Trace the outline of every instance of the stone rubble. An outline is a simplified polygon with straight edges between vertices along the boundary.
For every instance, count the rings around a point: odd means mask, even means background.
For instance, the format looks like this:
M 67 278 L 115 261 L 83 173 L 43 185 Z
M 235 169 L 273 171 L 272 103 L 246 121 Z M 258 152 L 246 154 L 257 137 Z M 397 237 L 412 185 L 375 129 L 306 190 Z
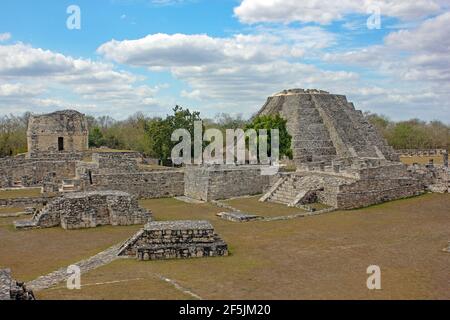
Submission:
M 0 269 L 0 300 L 35 300 L 35 297 L 33 291 L 27 287 L 27 285 L 21 282 L 18 282 L 12 279 L 11 274 L 11 269 Z

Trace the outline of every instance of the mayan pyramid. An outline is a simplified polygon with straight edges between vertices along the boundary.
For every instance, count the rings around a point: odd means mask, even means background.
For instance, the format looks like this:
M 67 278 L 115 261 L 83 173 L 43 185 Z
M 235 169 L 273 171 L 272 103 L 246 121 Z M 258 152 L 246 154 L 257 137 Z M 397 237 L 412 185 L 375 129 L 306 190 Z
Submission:
M 346 97 L 342 95 L 331 94 L 325 91 L 319 90 L 289 89 L 269 97 L 264 105 L 257 115 L 279 114 L 287 120 L 288 131 L 292 137 L 292 148 L 295 162 L 299 164 L 323 162 L 330 164 L 333 159 L 354 158 L 375 158 L 399 161 L 394 151 L 374 128 L 365 118 L 362 112 L 355 109 L 353 103 L 347 101 Z

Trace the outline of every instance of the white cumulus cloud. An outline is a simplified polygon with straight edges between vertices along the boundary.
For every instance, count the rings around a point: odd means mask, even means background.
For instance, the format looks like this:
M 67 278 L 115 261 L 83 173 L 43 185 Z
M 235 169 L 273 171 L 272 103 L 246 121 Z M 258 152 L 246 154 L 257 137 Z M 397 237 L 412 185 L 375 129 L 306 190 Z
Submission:
M 235 15 L 244 23 L 275 22 L 285 23 L 298 22 L 306 23 L 313 22 L 323 24 L 327 24 L 333 21 L 342 19 L 346 15 L 354 13 L 361 14 L 367 14 L 367 11 L 374 6 L 378 6 L 382 15 L 406 20 L 415 19 L 438 13 L 442 7 L 445 1 L 435 0 L 380 0 L 376 1 L 368 0 L 351 0 L 329 1 L 304 0 L 300 1 L 296 0 L 243 0 L 234 10 Z
M 49 102 L 54 103 L 61 101 L 65 101 L 60 107 L 68 105 L 81 109 L 88 106 L 96 105 L 98 111 L 102 110 L 113 112 L 115 108 L 117 113 L 129 112 L 135 109 L 156 106 L 155 101 L 151 99 L 158 89 L 142 83 L 143 77 L 134 75 L 128 72 L 117 70 L 112 64 L 67 56 L 59 53 L 34 47 L 21 43 L 0 46 L 0 113 L 8 113 L 11 109 L 20 110 L 27 108 L 39 112 L 39 108 L 48 108 Z M 71 103 L 66 100 L 68 96 L 73 96 L 74 92 L 76 96 Z

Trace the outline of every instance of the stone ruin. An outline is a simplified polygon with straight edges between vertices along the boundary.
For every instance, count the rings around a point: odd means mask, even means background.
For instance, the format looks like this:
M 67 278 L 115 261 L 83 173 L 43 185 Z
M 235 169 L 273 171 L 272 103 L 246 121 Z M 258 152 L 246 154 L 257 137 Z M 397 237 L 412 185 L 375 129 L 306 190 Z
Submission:
M 82 152 L 88 150 L 88 126 L 87 121 L 84 115 L 74 110 L 66 110 L 42 115 L 31 115 L 29 119 L 27 132 L 28 150 L 28 155 L 30 158 L 39 157 L 40 154 L 54 152 L 54 153 L 75 152 Z
M 450 171 L 448 166 L 437 166 L 432 163 L 427 165 L 423 165 L 415 164 L 408 166 L 408 170 L 414 178 L 415 177 L 421 181 L 427 191 L 438 193 L 450 193 Z
M 277 175 L 277 181 L 259 201 L 268 201 L 293 206 L 298 206 L 318 202 L 337 209 L 354 209 L 401 198 L 422 194 L 425 190 L 422 181 L 410 174 L 405 165 L 396 162 L 373 161 L 361 159 L 346 168 L 333 162 L 332 166 L 301 168 L 292 173 L 281 173 Z
M 395 161 L 399 159 L 394 151 L 368 121 L 360 110 L 355 110 L 353 103 L 347 101 L 346 96 L 333 94 L 320 90 L 291 89 L 283 91 L 268 98 L 266 103 L 256 115 L 267 115 L 278 114 L 287 120 L 287 129 L 292 138 L 292 148 L 295 163 L 299 165 L 306 163 L 320 163 L 331 164 L 332 159 L 347 158 L 380 158 Z
M 36 300 L 32 290 L 28 289 L 24 283 L 13 280 L 11 276 L 11 269 L 0 269 L 0 300 Z
M 46 228 L 60 226 L 65 229 L 70 229 L 91 228 L 104 225 L 127 225 L 144 224 L 152 219 L 151 213 L 145 209 L 140 207 L 136 198 L 124 192 L 114 191 L 99 191 L 93 192 L 68 193 L 58 197 L 34 214 L 31 220 L 23 220 L 14 222 L 17 229 Z
M 210 201 L 235 197 L 246 195 L 255 195 L 263 193 L 269 184 L 269 176 L 262 174 L 264 166 L 254 165 L 208 165 L 196 166 L 188 165 L 184 171 L 184 195 L 197 200 Z
M 292 136 L 292 149 L 297 170 L 293 173 L 279 173 L 270 188 L 259 201 L 269 201 L 292 206 L 298 206 L 318 202 L 339 209 L 352 209 L 371 205 L 391 200 L 418 195 L 425 191 L 423 176 L 414 175 L 399 161 L 399 157 L 364 116 L 361 111 L 355 110 L 353 104 L 348 102 L 345 96 L 332 94 L 319 90 L 292 89 L 283 91 L 269 98 L 257 115 L 279 114 L 287 120 L 288 131 Z
M 188 258 L 223 256 L 228 256 L 228 245 L 215 233 L 212 225 L 207 221 L 164 221 L 162 222 L 151 222 L 147 224 L 137 233 L 123 244 L 119 251 L 119 256 L 134 257 L 141 261 L 165 259 Z

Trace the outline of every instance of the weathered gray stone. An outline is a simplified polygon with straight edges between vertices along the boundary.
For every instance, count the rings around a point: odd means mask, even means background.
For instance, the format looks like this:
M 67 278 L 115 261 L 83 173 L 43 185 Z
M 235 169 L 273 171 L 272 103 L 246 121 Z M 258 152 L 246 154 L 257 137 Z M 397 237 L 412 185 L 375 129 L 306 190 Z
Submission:
M 116 191 L 96 191 L 92 192 L 69 193 L 55 199 L 39 211 L 34 214 L 31 220 L 16 221 L 15 225 L 17 229 L 42 228 L 60 226 L 65 229 L 89 228 L 104 225 L 124 225 L 143 224 L 151 220 L 151 213 L 145 209 L 139 207 L 138 203 L 135 197 L 130 196 L 128 193 Z
M 184 185 L 185 187 L 184 194 L 189 197 L 200 200 L 207 201 L 232 198 L 240 196 L 262 194 L 269 186 L 269 176 L 261 175 L 261 166 L 255 165 L 204 165 L 202 166 L 187 166 L 184 173 Z
M 57 153 L 86 151 L 88 148 L 88 126 L 87 121 L 84 115 L 74 110 L 64 110 L 55 112 L 50 114 L 40 115 L 31 115 L 29 119 L 27 134 L 28 146 L 28 156 L 33 158 L 49 152 Z
M 246 222 L 264 219 L 260 216 L 251 214 L 244 213 L 240 211 L 235 211 L 233 212 L 225 212 L 217 213 L 216 215 L 222 219 L 234 222 Z
M 18 282 L 12 279 L 10 269 L 0 269 L 0 300 L 35 300 L 35 298 L 32 290 L 28 289 L 24 283 Z
M 360 111 L 355 110 L 353 104 L 348 102 L 345 96 L 332 94 L 321 90 L 292 89 L 283 91 L 270 97 L 257 115 L 279 114 L 287 120 L 288 130 L 292 137 L 292 147 L 294 155 L 294 159 L 298 164 L 312 162 L 323 162 L 330 164 L 332 159 L 351 157 L 381 157 L 391 160 L 398 160 L 398 156 L 377 131 L 364 117 Z
M 161 222 L 151 222 L 123 244 L 119 251 L 119 256 L 126 256 L 135 257 L 139 260 L 153 260 L 164 259 L 187 258 L 222 256 L 228 255 L 228 251 L 226 243 L 215 234 L 213 226 L 207 221 L 165 221 Z

